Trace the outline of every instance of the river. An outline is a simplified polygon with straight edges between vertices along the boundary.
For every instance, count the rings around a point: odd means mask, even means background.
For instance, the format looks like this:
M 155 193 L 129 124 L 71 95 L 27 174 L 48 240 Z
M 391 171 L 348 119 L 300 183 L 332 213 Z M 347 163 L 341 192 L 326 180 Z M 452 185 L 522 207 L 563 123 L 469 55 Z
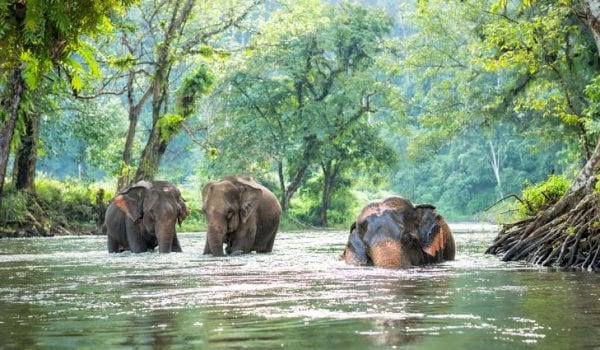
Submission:
M 600 275 L 586 272 L 560 271 L 517 263 L 506 263 L 483 253 L 494 237 L 496 232 L 456 233 L 457 257 L 453 262 L 404 270 L 351 267 L 338 260 L 347 236 L 346 231 L 279 232 L 272 254 L 217 258 L 202 256 L 205 233 L 179 234 L 184 253 L 107 254 L 104 237 L 78 236 L 0 240 L 0 347 L 8 349 L 86 348 L 285 349 L 508 349 L 537 347 L 547 349 L 600 349 Z

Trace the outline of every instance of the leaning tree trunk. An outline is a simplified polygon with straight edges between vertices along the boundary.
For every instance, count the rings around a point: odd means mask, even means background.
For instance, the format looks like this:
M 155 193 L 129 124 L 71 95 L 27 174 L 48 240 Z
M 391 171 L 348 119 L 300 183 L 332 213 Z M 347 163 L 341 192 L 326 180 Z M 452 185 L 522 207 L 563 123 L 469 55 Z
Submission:
M 164 139 L 161 134 L 159 126 L 155 124 L 151 131 L 150 137 L 142 153 L 135 177 L 135 181 L 146 180 L 153 180 L 158 170 L 162 158 L 168 146 L 170 139 Z
M 35 185 L 34 187 L 39 141 L 39 132 L 41 119 L 39 113 L 28 113 L 25 117 L 25 134 L 21 139 L 21 143 L 15 155 L 15 158 L 13 172 L 13 180 L 16 190 L 26 190 L 31 193 L 35 193 Z
M 502 254 L 504 261 L 523 260 L 542 265 L 580 268 L 596 271 L 600 270 L 600 195 L 595 188 L 598 172 L 600 168 L 600 137 L 593 153 L 570 187 L 562 198 L 552 206 L 540 212 L 535 216 L 510 225 L 504 226 L 487 252 L 493 254 Z M 586 22 L 592 33 L 598 50 L 600 51 L 600 0 L 580 0 L 586 16 Z
M 142 108 L 151 94 L 152 89 L 148 88 L 142 97 L 136 102 L 134 100 L 134 91 L 135 73 L 133 70 L 129 73 L 127 85 L 127 95 L 129 108 L 128 113 L 129 125 L 125 143 L 122 155 L 122 162 L 120 171 L 118 176 L 117 191 L 119 191 L 128 186 L 131 182 L 132 174 L 130 174 L 130 169 L 132 157 L 132 151 L 138 120 L 142 110 Z

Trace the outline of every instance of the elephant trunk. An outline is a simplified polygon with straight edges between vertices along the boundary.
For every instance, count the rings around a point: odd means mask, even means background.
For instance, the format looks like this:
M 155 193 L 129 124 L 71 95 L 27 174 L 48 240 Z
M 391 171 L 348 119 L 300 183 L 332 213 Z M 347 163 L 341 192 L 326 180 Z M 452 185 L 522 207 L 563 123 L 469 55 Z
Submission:
M 223 249 L 223 239 L 225 235 L 225 229 L 221 227 L 209 225 L 207 233 L 207 237 L 208 245 L 213 256 L 224 256 Z
M 406 258 L 404 250 L 401 244 L 396 241 L 387 239 L 378 242 L 370 248 L 370 255 L 373 265 L 384 267 L 406 267 L 411 265 L 410 260 Z
M 156 230 L 155 230 L 157 238 L 159 250 L 160 253 L 170 253 L 172 250 L 173 242 L 176 234 L 175 223 L 174 221 L 165 223 L 157 222 L 156 226 Z

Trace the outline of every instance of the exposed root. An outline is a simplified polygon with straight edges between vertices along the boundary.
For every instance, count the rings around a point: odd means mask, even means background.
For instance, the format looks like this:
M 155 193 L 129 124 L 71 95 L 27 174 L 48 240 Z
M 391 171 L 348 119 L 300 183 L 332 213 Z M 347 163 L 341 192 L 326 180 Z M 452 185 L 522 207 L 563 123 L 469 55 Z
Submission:
M 554 205 L 535 216 L 510 225 L 505 225 L 499 233 L 494 242 L 485 253 L 502 255 L 502 261 L 512 261 L 523 260 L 536 264 L 547 266 L 578 268 L 593 271 L 597 271 L 600 267 L 600 195 L 594 192 L 585 194 L 581 190 L 567 195 Z

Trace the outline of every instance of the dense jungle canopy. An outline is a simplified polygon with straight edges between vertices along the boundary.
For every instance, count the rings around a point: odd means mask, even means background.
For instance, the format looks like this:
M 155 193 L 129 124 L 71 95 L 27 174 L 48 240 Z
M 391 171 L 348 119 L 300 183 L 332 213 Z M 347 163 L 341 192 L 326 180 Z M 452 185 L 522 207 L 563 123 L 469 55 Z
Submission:
M 346 226 L 364 202 L 395 192 L 417 203 L 432 203 L 450 220 L 475 219 L 536 222 L 536 229 L 573 208 L 575 202 L 596 192 L 600 98 L 599 23 L 598 2 L 589 0 L 531 1 L 378 1 L 159 0 L 63 1 L 0 0 L 0 121 L 0 219 L 5 227 L 36 221 L 38 231 L 48 231 L 54 224 L 38 217 L 51 208 L 67 211 L 61 221 L 92 220 L 92 210 L 80 208 L 108 200 L 114 192 L 140 179 L 166 179 L 181 186 L 193 209 L 199 209 L 199 192 L 206 181 L 235 173 L 253 176 L 276 193 L 289 219 L 316 226 Z M 561 229 L 579 235 L 573 247 L 588 239 L 588 248 L 598 252 L 600 242 L 587 235 L 598 228 L 594 209 Z M 579 191 L 577 197 L 542 220 L 534 219 L 566 195 Z M 564 241 L 550 240 L 542 251 L 553 250 Z M 572 248 L 570 259 L 576 260 L 578 248 Z M 97 187 L 106 191 L 95 201 Z M 520 228 L 512 243 L 522 240 Z

